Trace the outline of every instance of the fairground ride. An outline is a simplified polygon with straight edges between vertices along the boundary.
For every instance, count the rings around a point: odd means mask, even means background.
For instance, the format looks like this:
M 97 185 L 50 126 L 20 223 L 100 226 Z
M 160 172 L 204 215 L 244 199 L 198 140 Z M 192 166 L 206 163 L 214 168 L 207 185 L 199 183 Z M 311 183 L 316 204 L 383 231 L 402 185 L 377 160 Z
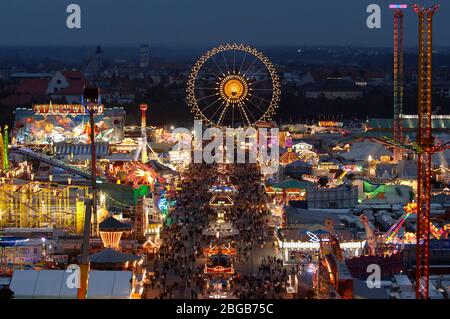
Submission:
M 435 139 L 432 133 L 432 49 L 433 18 L 440 5 L 434 5 L 427 9 L 414 3 L 412 7 L 418 17 L 418 122 L 416 140 L 412 143 L 405 144 L 402 140 L 398 140 L 387 137 L 373 139 L 395 149 L 402 148 L 414 152 L 417 156 L 418 169 L 417 180 L 417 225 L 416 236 L 417 240 L 416 249 L 416 276 L 415 281 L 416 287 L 416 299 L 428 299 L 429 295 L 429 273 L 430 237 L 431 233 L 430 224 L 431 186 L 432 165 L 431 161 L 432 155 L 446 150 L 450 148 L 450 142 L 436 143 Z
M 40 228 L 49 227 L 63 229 L 73 233 L 81 233 L 83 227 L 85 207 L 84 202 L 84 197 L 87 196 L 87 187 L 83 186 L 65 185 L 57 185 L 53 183 L 42 183 L 34 181 L 27 182 L 19 185 L 14 184 L 10 181 L 5 181 L 0 184 L 0 227 L 35 228 Z
M 280 87 L 280 81 L 275 69 L 269 59 L 255 49 L 243 44 L 225 44 L 212 49 L 204 54 L 196 63 L 192 69 L 187 85 L 187 102 L 196 119 L 200 120 L 206 125 L 216 127 L 250 127 L 260 122 L 269 121 L 278 107 L 281 92 Z

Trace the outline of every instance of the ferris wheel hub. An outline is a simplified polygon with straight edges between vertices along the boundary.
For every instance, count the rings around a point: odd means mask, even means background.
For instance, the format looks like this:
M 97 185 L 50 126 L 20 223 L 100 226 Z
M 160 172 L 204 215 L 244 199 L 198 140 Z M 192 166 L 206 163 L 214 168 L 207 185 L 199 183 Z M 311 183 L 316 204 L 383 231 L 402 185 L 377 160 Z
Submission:
M 246 80 L 242 76 L 238 75 L 229 75 L 224 77 L 221 82 L 219 87 L 221 96 L 227 103 L 231 104 L 235 104 L 240 103 L 244 101 L 248 94 L 248 85 Z

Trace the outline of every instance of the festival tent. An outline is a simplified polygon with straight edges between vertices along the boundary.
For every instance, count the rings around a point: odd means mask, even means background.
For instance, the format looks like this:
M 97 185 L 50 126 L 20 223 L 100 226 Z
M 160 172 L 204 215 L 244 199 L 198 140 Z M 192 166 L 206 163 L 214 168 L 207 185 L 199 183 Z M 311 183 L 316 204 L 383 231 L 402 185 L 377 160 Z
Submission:
M 33 270 L 16 270 L 13 274 L 10 285 L 10 289 L 14 292 L 15 298 L 34 298 L 34 291 L 38 276 L 38 272 Z
M 14 297 L 20 299 L 52 299 L 56 298 L 73 299 L 77 297 L 77 288 L 70 288 L 66 283 L 72 281 L 67 277 L 72 274 L 64 270 L 15 270 L 11 281 L 10 288 L 14 293 Z M 87 296 L 88 299 L 126 299 L 130 298 L 132 287 L 132 271 L 98 271 L 94 270 L 89 272 L 89 282 Z
M 88 299 L 126 299 L 130 298 L 131 291 L 132 271 L 91 271 L 89 276 L 89 280 L 88 293 L 87 292 Z
M 280 189 L 284 190 L 293 189 L 306 189 L 314 184 L 308 181 L 303 181 L 292 179 L 288 179 L 286 180 L 268 185 L 268 187 L 275 189 Z
M 386 147 L 380 143 L 368 141 L 358 142 L 352 144 L 350 151 L 340 154 L 345 160 L 358 161 L 367 161 L 370 154 L 373 159 L 378 159 L 382 156 L 392 156 L 392 152 L 386 149 Z

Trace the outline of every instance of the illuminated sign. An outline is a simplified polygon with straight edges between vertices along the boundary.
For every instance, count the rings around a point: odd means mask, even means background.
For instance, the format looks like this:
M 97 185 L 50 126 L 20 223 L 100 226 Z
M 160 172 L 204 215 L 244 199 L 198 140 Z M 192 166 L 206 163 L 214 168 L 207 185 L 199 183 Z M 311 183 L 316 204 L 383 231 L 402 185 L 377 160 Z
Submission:
M 312 232 L 308 231 L 306 233 L 310 238 L 311 239 L 308 241 L 313 242 L 317 243 L 321 241 L 320 240 L 317 235 Z
M 342 127 L 343 125 L 343 123 L 342 122 L 328 121 L 319 121 L 319 123 L 318 123 L 320 127 Z
M 302 249 L 319 250 L 320 248 L 320 242 L 311 242 L 307 241 L 303 242 L 301 241 L 284 241 L 278 240 L 278 244 L 281 249 Z M 354 249 L 363 249 L 365 246 L 367 241 L 365 240 L 361 240 L 363 241 L 354 241 L 344 242 L 340 243 L 340 245 L 341 249 L 347 250 Z
M 390 3 L 389 8 L 394 9 L 406 9 L 408 7 L 407 4 L 391 4 Z
M 35 104 L 33 108 L 35 115 L 80 115 L 87 114 L 85 107 L 81 104 Z M 94 106 L 96 114 L 102 114 L 104 110 L 103 104 L 98 106 Z

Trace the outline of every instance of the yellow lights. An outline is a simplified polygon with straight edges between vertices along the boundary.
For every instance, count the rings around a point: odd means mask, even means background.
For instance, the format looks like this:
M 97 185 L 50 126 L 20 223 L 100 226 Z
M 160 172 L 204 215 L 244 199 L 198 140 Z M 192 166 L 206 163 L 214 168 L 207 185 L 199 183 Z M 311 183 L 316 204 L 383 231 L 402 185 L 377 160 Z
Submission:
M 223 78 L 219 86 L 220 94 L 223 100 L 230 104 L 235 104 L 242 103 L 246 98 L 248 94 L 248 85 L 246 80 L 242 76 L 233 74 L 234 75 L 229 75 Z
M 412 213 L 416 213 L 417 211 L 417 203 L 413 202 L 412 202 L 410 203 L 409 203 L 405 206 L 404 207 L 405 211 L 411 214 Z
M 149 185 L 153 185 L 155 179 L 153 176 L 153 172 L 147 171 L 141 170 L 143 169 L 138 169 L 136 172 L 136 176 L 141 177 L 145 183 Z
M 123 232 L 102 232 L 101 230 L 100 235 L 101 239 L 102 238 L 103 245 L 105 248 L 109 248 L 118 249 L 119 247 L 120 240 L 122 237 Z
M 391 160 L 390 156 L 383 155 L 385 156 L 380 156 L 380 162 L 384 163 L 388 163 L 392 161 Z

